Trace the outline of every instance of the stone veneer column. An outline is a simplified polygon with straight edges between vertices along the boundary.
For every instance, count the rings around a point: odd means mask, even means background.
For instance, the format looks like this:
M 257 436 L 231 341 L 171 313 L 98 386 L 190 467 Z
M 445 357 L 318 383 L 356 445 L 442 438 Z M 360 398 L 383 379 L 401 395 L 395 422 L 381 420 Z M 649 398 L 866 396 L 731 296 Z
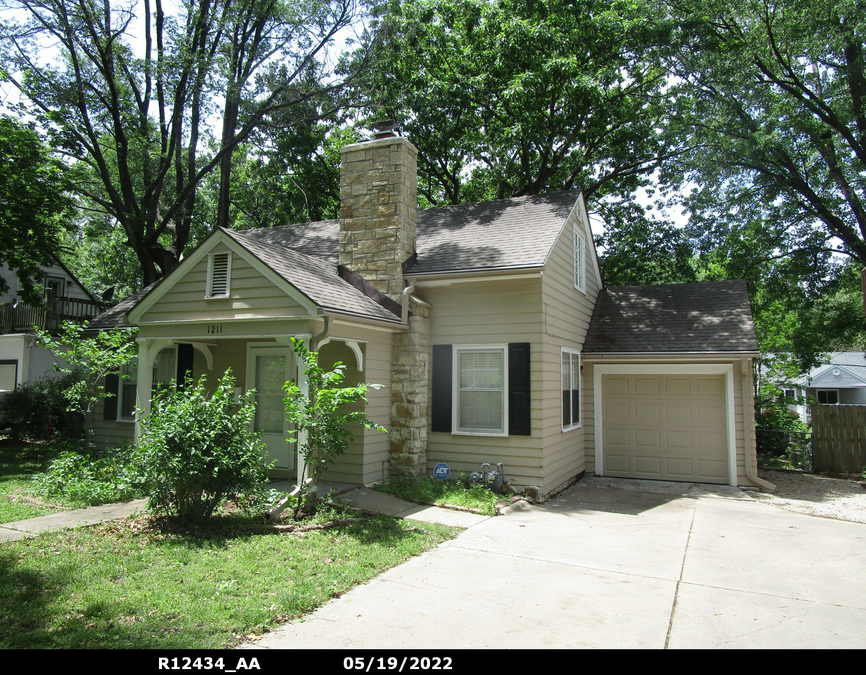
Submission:
M 411 295 L 410 302 L 409 331 L 394 335 L 392 345 L 390 466 L 391 475 L 424 475 L 426 469 L 428 391 L 430 340 L 430 305 Z
M 341 149 L 340 210 L 340 264 L 361 277 L 367 282 L 399 303 L 404 285 L 402 263 L 415 252 L 417 209 L 417 149 L 404 138 L 390 137 L 345 146 Z

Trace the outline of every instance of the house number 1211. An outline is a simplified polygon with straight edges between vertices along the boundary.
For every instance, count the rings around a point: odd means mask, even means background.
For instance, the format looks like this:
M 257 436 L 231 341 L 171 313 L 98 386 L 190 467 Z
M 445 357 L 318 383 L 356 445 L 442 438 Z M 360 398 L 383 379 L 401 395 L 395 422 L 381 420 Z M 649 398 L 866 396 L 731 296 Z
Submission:
M 207 329 L 207 333 L 210 334 L 218 334 L 223 332 L 223 326 L 221 325 L 208 325 Z

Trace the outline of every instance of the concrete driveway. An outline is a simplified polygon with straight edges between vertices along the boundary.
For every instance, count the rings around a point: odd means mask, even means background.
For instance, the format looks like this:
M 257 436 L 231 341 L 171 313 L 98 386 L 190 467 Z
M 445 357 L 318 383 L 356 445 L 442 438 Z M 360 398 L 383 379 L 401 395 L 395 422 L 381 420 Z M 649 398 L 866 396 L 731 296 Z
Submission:
M 866 525 L 801 515 L 758 503 L 736 488 L 595 478 L 586 478 L 550 502 L 480 522 L 447 543 L 384 574 L 327 605 L 305 619 L 265 636 L 256 646 L 270 648 L 838 648 L 866 647 Z

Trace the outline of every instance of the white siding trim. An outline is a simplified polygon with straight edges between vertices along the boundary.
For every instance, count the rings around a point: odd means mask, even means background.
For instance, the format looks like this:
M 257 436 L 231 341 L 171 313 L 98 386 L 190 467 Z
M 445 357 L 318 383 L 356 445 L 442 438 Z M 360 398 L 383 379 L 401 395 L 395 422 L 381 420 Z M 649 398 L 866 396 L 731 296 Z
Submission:
M 630 375 L 656 374 L 665 375 L 724 375 L 726 388 L 726 423 L 728 438 L 728 457 L 729 485 L 737 487 L 737 470 L 736 459 L 737 455 L 734 400 L 733 364 L 595 364 L 593 369 L 595 432 L 595 473 L 600 476 L 604 476 L 602 398 L 601 380 L 603 375 L 613 374 Z

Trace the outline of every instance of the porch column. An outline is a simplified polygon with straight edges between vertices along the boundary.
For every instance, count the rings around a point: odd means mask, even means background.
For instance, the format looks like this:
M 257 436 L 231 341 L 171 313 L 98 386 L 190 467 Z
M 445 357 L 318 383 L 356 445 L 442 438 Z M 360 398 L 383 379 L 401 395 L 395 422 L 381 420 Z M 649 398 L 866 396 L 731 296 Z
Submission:
M 300 488 L 311 475 L 310 467 L 306 463 L 300 448 L 308 441 L 308 432 L 304 431 L 298 431 L 296 443 L 296 465 L 297 483 Z M 298 370 L 297 380 L 298 386 L 303 396 L 308 398 L 309 394 L 309 384 L 308 377 L 302 364 L 296 363 Z
M 138 339 L 139 351 L 137 370 L 137 396 L 136 405 L 139 411 L 135 416 L 135 440 L 141 436 L 141 419 L 150 413 L 152 391 L 153 369 L 156 357 L 161 350 L 173 344 L 173 339 Z

